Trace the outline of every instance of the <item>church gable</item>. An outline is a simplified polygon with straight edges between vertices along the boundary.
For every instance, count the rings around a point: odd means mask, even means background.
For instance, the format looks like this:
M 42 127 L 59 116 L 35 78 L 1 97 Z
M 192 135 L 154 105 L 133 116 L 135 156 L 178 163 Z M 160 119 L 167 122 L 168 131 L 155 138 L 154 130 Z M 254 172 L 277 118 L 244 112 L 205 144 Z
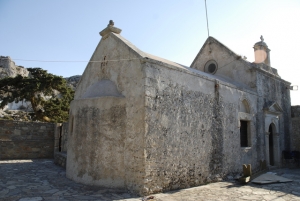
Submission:
M 122 89 L 122 84 L 118 83 L 122 80 L 119 78 L 123 75 L 135 74 L 126 72 L 133 69 L 128 66 L 137 67 L 140 63 L 140 59 L 144 57 L 144 53 L 137 48 L 132 44 L 121 36 L 119 34 L 121 30 L 109 24 L 107 28 L 100 32 L 102 38 L 92 56 L 87 66 L 77 87 L 75 95 L 75 99 L 89 98 L 93 97 L 110 96 L 121 96 L 125 95 L 121 93 Z
M 252 68 L 251 63 L 247 61 L 239 55 L 235 53 L 223 44 L 214 38 L 213 37 L 209 37 L 204 44 L 196 57 L 191 65 L 191 67 L 207 73 L 227 78 L 233 82 L 241 83 L 246 85 L 250 88 L 256 88 L 255 79 L 255 75 L 248 69 Z
M 230 61 L 241 58 L 240 57 L 240 56 L 235 53 L 228 48 L 220 42 L 214 38 L 210 36 L 205 42 L 194 60 L 191 65 L 191 68 L 194 68 L 203 71 L 208 72 L 208 69 L 204 68 L 206 67 L 206 63 L 210 61 L 210 60 L 214 60 L 217 63 L 218 67 L 219 67 L 225 64 L 228 59 L 230 59 Z

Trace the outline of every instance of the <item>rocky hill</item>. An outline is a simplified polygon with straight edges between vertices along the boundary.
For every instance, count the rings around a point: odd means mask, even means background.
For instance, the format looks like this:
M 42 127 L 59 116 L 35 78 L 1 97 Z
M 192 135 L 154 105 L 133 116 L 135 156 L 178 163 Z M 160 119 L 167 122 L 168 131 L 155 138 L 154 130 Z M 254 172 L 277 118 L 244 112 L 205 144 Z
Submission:
M 18 75 L 20 75 L 25 76 L 23 77 L 29 76 L 29 72 L 25 67 L 16 65 L 14 61 L 8 56 L 0 56 L 0 79 L 2 79 L 6 77 L 14 77 Z M 26 115 L 23 111 L 30 111 L 31 106 L 29 102 L 24 101 L 20 102 L 17 103 L 13 102 L 4 107 L 2 111 L 0 108 L 0 118 L 2 118 L 5 116 L 11 119 L 10 117 L 11 117 L 15 120 L 20 120 L 24 119 L 24 114 L 26 117 Z M 79 81 L 81 77 L 80 75 L 77 75 L 65 78 L 69 86 L 74 90 L 75 90 Z M 21 119 L 18 118 L 20 117 Z
M 16 65 L 14 61 L 8 56 L 0 56 L 0 79 L 7 77 L 14 77 L 18 75 L 22 75 L 24 77 L 29 75 L 29 71 L 25 68 L 22 66 L 20 66 Z M 76 76 L 67 77 L 65 78 L 70 87 L 75 90 L 78 83 L 81 77 L 81 75 L 74 75 Z
M 27 69 L 22 66 L 19 66 L 15 65 L 15 62 L 11 60 L 12 59 L 8 56 L 0 56 L 0 79 L 7 77 L 14 77 L 18 75 L 27 76 L 28 76 L 29 72 L 28 73 Z
M 81 77 L 81 75 L 76 75 L 74 76 L 73 76 L 65 78 L 66 79 L 69 86 L 74 90 L 76 89 L 77 85 L 78 84 Z

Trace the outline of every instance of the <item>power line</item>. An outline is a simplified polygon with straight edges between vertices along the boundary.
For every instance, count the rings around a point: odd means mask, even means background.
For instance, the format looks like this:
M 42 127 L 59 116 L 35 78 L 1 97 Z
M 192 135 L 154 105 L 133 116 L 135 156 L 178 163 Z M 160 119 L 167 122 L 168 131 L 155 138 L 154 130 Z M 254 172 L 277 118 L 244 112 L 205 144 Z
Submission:
M 208 20 L 207 9 L 206 0 L 205 1 L 206 17 L 207 25 L 208 36 L 209 38 L 209 29 Z
M 69 63 L 67 62 L 71 63 L 82 62 L 94 63 L 109 62 L 127 61 L 134 60 L 139 60 L 142 58 L 133 58 L 129 59 L 123 59 L 109 60 L 93 61 L 66 61 L 44 60 L 36 60 L 20 59 L 11 59 L 14 60 L 24 61 L 41 62 L 51 62 L 56 63 L 54 62 L 59 63 Z M 241 60 L 239 59 L 235 59 L 222 66 L 217 69 L 220 69 L 224 67 L 228 67 L 227 66 L 235 61 Z M 277 81 L 278 81 L 278 79 L 284 80 L 282 78 L 278 77 L 277 78 L 274 74 L 273 76 L 275 77 L 270 77 L 272 76 L 265 75 L 265 76 Z M 276 77 L 276 79 L 273 78 Z
M 112 62 L 122 61 L 135 60 L 139 60 L 140 58 L 123 59 L 109 60 L 92 61 L 73 61 L 75 60 L 71 61 L 64 61 L 48 60 L 36 60 L 20 59 L 13 59 L 12 57 L 12 60 L 24 61 L 39 62 L 54 62 L 61 63 L 65 62 L 68 63 L 83 62 L 95 63 L 102 62 L 109 62 L 107 61 Z

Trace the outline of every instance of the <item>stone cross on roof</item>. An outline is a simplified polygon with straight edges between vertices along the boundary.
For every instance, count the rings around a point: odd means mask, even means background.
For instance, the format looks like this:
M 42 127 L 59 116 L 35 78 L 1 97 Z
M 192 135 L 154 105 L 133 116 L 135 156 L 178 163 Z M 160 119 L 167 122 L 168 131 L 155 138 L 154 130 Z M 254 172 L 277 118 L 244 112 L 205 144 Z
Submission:
M 113 20 L 110 20 L 108 25 L 109 27 L 109 25 L 114 26 L 114 24 Z
M 114 32 L 112 33 L 120 34 L 122 30 L 116 27 L 114 27 L 114 23 L 113 20 L 110 20 L 109 23 L 106 28 L 101 31 L 100 34 L 103 38 L 104 39 L 108 37 L 109 33 Z

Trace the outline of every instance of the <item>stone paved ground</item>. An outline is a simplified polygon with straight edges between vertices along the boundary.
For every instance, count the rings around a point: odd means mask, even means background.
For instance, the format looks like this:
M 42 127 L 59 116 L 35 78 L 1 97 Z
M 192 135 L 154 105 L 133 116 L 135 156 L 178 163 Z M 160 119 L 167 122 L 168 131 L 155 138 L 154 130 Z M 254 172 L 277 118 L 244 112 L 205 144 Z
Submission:
M 72 201 L 83 200 L 116 200 L 141 201 L 143 198 L 135 196 L 123 191 L 104 188 L 94 187 L 78 184 L 66 178 L 64 169 L 53 164 L 52 160 L 12 160 L 8 161 L 0 161 L 0 200 L 10 201 L 15 200 L 23 201 L 58 200 L 68 200 Z M 262 185 L 251 184 L 245 185 L 240 185 L 233 180 L 224 182 L 213 183 L 197 187 L 153 195 L 154 199 L 147 199 L 150 200 L 157 201 L 212 200 L 270 200 L 274 201 L 287 200 L 300 200 L 300 169 L 280 169 L 272 171 L 280 175 L 294 180 L 293 182 L 276 184 Z

